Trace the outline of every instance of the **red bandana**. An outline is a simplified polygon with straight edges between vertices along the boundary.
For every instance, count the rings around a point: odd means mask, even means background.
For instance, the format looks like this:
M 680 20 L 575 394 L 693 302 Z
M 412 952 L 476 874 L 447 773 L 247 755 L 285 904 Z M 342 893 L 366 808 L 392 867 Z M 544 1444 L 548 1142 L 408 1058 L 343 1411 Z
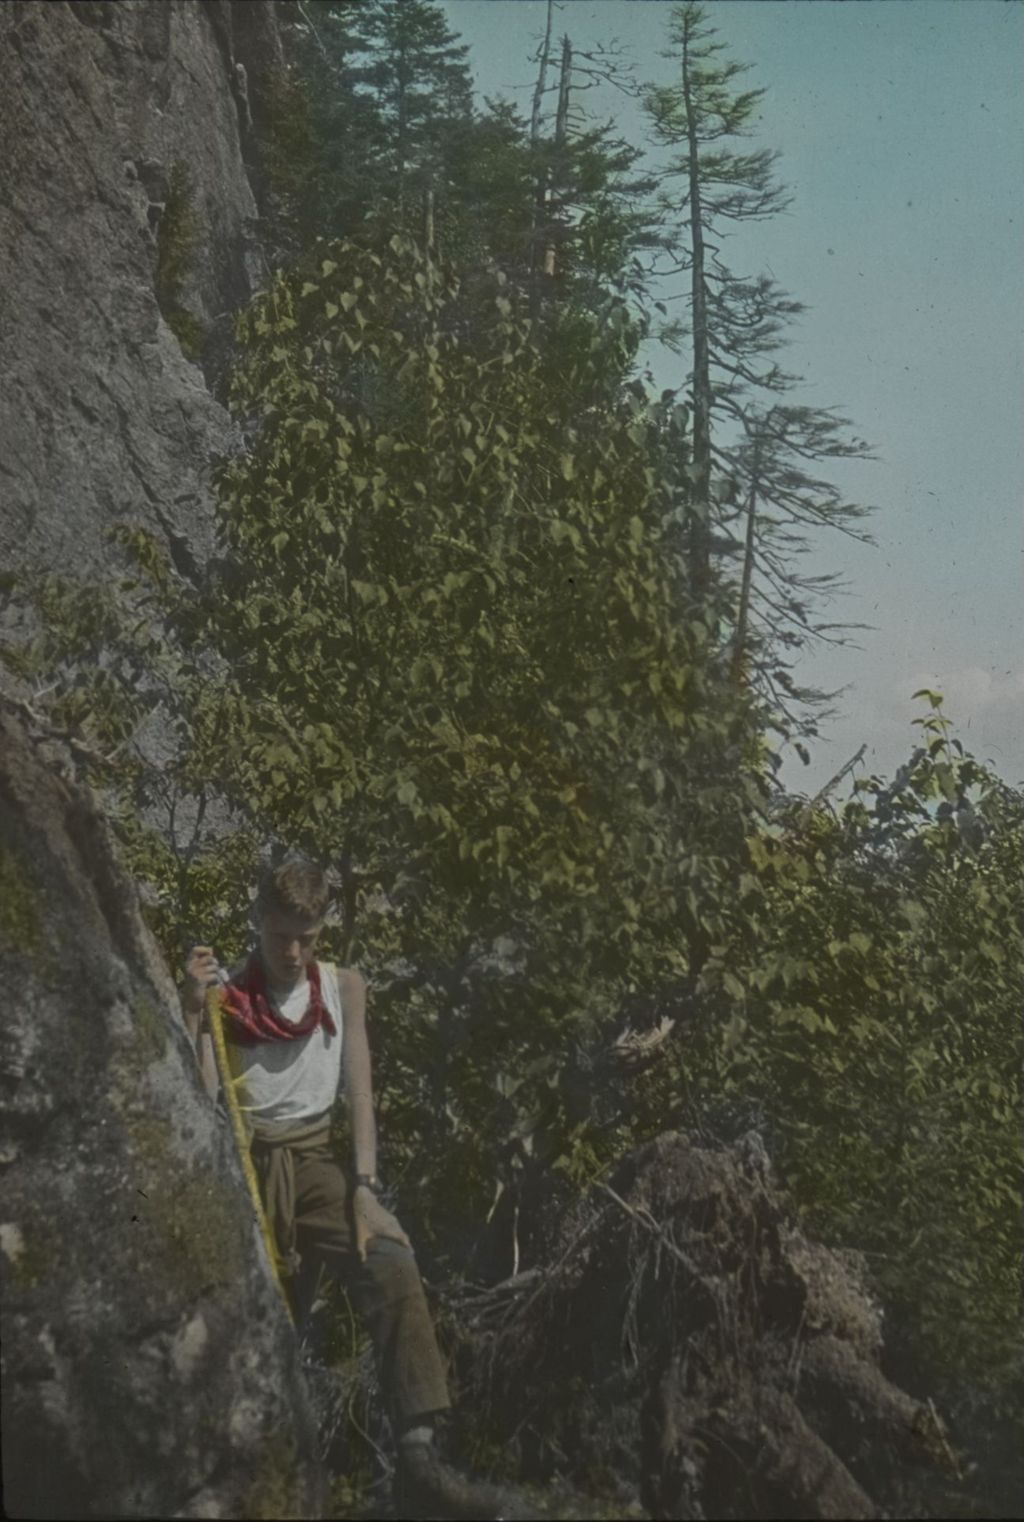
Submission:
M 262 1041 L 291 1040 L 307 1036 L 322 1023 L 331 1036 L 337 1033 L 335 1024 L 322 996 L 319 966 L 313 960 L 307 967 L 310 995 L 309 1005 L 302 1019 L 295 1025 L 281 1018 L 268 999 L 265 972 L 258 952 L 253 951 L 238 979 L 225 985 L 223 992 L 224 1012 L 230 1018 L 226 1030 L 234 1040 L 247 1045 Z

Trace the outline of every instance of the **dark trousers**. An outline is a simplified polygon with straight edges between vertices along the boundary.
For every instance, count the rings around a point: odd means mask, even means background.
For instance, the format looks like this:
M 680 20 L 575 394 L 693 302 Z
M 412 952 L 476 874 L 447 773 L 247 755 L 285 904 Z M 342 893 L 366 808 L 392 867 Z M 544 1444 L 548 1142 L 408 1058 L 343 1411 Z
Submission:
M 354 1305 L 366 1319 L 376 1353 L 383 1390 L 399 1428 L 450 1406 L 444 1367 L 413 1252 L 389 1238 L 370 1238 L 365 1263 L 356 1254 L 345 1173 L 326 1149 L 294 1154 L 296 1243 L 303 1265 L 302 1274 L 289 1285 L 298 1311 L 302 1300 L 310 1295 L 321 1265 L 342 1282 Z

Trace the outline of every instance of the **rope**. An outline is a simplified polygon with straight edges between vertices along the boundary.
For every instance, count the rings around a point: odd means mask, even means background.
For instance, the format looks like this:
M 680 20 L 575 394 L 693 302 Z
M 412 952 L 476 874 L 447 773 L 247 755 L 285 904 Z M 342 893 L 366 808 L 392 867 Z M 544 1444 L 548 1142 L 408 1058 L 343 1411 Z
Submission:
M 275 1239 L 264 1209 L 257 1178 L 250 1151 L 250 1141 L 239 1106 L 236 1088 L 237 1081 L 231 1073 L 228 1060 L 220 989 L 212 987 L 207 991 L 205 1005 L 221 1087 L 235 1143 L 274 1281 L 291 1321 L 292 1313 L 282 1282 Z

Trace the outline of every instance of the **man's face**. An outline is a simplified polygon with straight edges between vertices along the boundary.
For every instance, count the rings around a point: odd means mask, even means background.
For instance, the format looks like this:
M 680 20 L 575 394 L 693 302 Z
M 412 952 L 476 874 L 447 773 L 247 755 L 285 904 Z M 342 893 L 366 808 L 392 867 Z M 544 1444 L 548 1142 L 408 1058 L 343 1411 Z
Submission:
M 258 926 L 261 955 L 270 981 L 279 986 L 291 986 L 303 975 L 308 964 L 314 959 L 316 944 L 323 922 L 269 910 L 261 916 Z

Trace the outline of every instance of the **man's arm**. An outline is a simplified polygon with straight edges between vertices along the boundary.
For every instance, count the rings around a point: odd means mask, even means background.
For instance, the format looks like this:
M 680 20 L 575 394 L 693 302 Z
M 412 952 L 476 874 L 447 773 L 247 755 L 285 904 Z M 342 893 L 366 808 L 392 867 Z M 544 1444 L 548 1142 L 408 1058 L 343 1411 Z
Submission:
M 343 1013 L 343 1072 L 352 1138 L 354 1174 L 374 1177 L 376 1172 L 376 1132 L 373 1106 L 369 1048 L 366 1026 L 366 984 L 361 975 L 352 969 L 338 969 Z M 409 1238 L 393 1215 L 382 1205 L 370 1187 L 356 1185 L 353 1194 L 353 1214 L 356 1252 L 365 1261 L 369 1244 L 378 1237 L 390 1239 L 411 1250 Z
M 202 1081 L 210 1098 L 215 1101 L 219 1091 L 220 1081 L 212 1039 L 208 1032 L 203 1031 L 200 1037 L 197 1052 L 197 1057 Z
M 187 967 L 185 984 L 182 994 L 182 1010 L 186 1029 L 195 1050 L 202 1081 L 210 1098 L 215 1100 L 220 1086 L 211 1036 L 206 1029 L 205 1000 L 206 988 L 216 981 L 216 961 L 210 948 L 197 946 L 191 951 Z
M 353 969 L 339 969 L 339 982 L 343 1014 L 343 1070 L 352 1141 L 354 1174 L 375 1176 L 377 1159 L 376 1132 L 372 1094 L 371 1064 L 366 1024 L 366 984 L 361 974 Z

